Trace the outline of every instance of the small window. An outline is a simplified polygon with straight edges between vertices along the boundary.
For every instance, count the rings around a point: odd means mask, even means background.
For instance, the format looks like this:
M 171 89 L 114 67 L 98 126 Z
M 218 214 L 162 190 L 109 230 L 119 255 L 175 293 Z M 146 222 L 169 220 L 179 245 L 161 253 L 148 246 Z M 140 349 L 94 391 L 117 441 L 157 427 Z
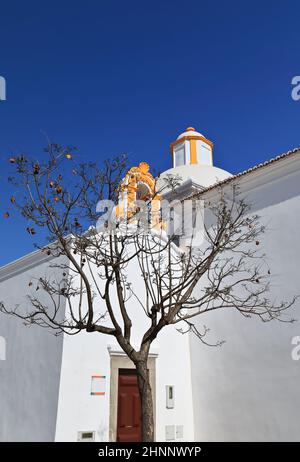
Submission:
M 77 433 L 79 434 L 78 435 L 77 440 L 80 442 L 90 442 L 94 441 L 95 437 L 95 432 L 93 431 L 81 431 Z
M 174 386 L 172 385 L 167 385 L 166 388 L 166 408 L 169 409 L 174 409 L 175 405 L 174 394 Z
M 181 147 L 174 151 L 175 159 L 175 167 L 182 166 L 180 165 L 185 165 L 185 151 L 184 146 Z

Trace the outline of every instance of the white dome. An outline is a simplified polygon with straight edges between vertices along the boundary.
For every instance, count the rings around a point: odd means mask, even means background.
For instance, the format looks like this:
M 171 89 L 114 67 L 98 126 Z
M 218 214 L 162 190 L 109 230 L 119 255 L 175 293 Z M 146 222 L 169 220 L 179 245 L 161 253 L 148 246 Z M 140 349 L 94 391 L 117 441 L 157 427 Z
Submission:
M 206 138 L 205 137 L 205 136 L 197 131 L 192 127 L 188 127 L 185 131 L 178 136 L 177 139 L 178 140 L 184 137 L 189 136 L 198 136 Z
M 230 173 L 217 167 L 206 165 L 183 165 L 173 168 L 169 169 L 161 174 L 158 180 L 157 184 L 158 190 L 162 190 L 165 186 L 164 178 L 167 178 L 168 174 L 174 177 L 181 177 L 180 183 L 184 183 L 185 181 L 190 179 L 195 183 L 205 188 L 210 186 L 232 176 Z

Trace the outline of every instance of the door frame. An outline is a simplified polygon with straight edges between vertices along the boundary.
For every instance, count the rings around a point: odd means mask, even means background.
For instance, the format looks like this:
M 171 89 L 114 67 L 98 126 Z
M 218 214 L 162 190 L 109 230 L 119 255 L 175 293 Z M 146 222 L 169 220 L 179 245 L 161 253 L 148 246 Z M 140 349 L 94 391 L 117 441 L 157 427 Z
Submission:
M 117 423 L 118 389 L 119 369 L 134 369 L 135 367 L 133 363 L 125 354 L 122 350 L 117 347 L 108 346 L 108 350 L 110 355 L 110 379 L 109 420 L 109 442 L 116 442 L 117 432 Z M 156 422 L 156 365 L 155 361 L 158 355 L 159 354 L 153 352 L 149 354 L 148 365 L 149 375 L 153 398 L 154 416 L 154 434 L 155 436 Z

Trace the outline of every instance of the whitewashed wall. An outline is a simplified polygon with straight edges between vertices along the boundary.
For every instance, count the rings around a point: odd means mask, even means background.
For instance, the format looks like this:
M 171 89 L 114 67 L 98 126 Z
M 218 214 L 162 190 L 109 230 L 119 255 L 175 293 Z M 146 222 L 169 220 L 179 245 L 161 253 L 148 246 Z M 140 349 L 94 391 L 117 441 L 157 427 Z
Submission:
M 109 346 L 118 346 L 114 337 L 95 333 L 81 333 L 72 337 L 65 335 L 64 339 L 56 433 L 55 441 L 76 441 L 78 431 L 95 431 L 95 441 L 109 441 L 109 405 L 110 383 L 110 356 L 108 350 Z M 189 343 L 189 336 L 180 334 L 173 327 L 169 327 L 160 333 L 158 339 L 153 344 L 153 350 L 157 353 L 156 366 L 156 440 L 165 441 L 165 425 L 183 426 L 183 438 L 177 440 L 194 441 L 193 423 Z M 143 335 L 150 325 L 142 309 L 133 297 L 128 304 L 128 311 L 133 323 L 132 332 L 132 344 L 136 349 L 140 343 Z M 143 283 L 136 262 L 132 262 L 127 269 L 128 282 L 133 282 L 138 296 L 143 300 Z M 91 395 L 91 375 L 106 375 L 106 392 L 104 396 Z M 166 409 L 166 385 L 175 385 L 175 409 Z M 104 302 L 98 297 L 96 301 L 96 306 L 99 311 L 105 311 Z M 118 302 L 113 295 L 113 307 L 118 313 Z M 120 315 L 117 317 L 121 323 Z
M 83 333 L 73 337 L 65 337 L 64 344 L 57 423 L 55 441 L 76 441 L 78 431 L 95 431 L 95 441 L 109 441 L 109 404 L 110 382 L 110 356 L 107 348 L 109 345 L 116 346 L 115 342 L 105 336 L 96 333 L 90 334 Z M 165 442 L 165 425 L 184 425 L 184 440 L 193 442 L 193 423 L 189 349 L 188 336 L 183 336 L 171 328 L 167 328 L 168 332 L 163 333 L 160 338 L 155 344 L 154 351 L 158 355 L 156 361 L 156 440 Z M 106 394 L 102 396 L 95 396 L 90 394 L 91 386 L 91 375 L 106 375 Z M 166 409 L 166 385 L 175 385 L 175 409 Z
M 0 441 L 53 441 L 55 432 L 62 348 L 62 337 L 54 337 L 53 333 L 37 326 L 25 327 L 20 319 L 0 313 L 0 335 L 5 339 L 6 347 L 6 360 L 0 360 Z M 54 273 L 49 267 L 49 261 L 36 254 L 32 254 L 25 257 L 19 261 L 0 269 L 0 301 L 4 302 L 8 309 L 14 309 L 18 303 L 21 310 L 27 310 L 28 306 L 26 295 L 31 292 L 35 295 L 39 276 Z M 30 289 L 28 285 L 30 281 L 34 282 Z M 56 274 L 59 279 L 60 275 L 56 270 Z M 62 316 L 64 310 L 62 305 Z
M 202 441 L 269 441 L 300 440 L 300 361 L 292 360 L 292 337 L 300 335 L 300 322 L 293 324 L 284 324 L 277 322 L 263 323 L 258 319 L 245 319 L 238 313 L 231 310 L 227 312 L 217 311 L 197 319 L 198 326 L 205 324 L 211 328 L 210 340 L 226 339 L 226 343 L 220 348 L 211 348 L 203 345 L 194 337 L 190 336 L 193 386 L 195 429 L 195 439 Z M 257 211 L 267 225 L 268 230 L 260 245 L 267 254 L 272 276 L 272 288 L 271 295 L 278 300 L 287 300 L 300 293 L 299 276 L 300 246 L 300 170 L 299 156 L 284 160 L 240 179 L 239 183 L 249 202 L 254 205 L 253 211 Z M 298 301 L 291 312 L 292 316 L 300 319 L 300 306 Z M 213 191 L 209 194 L 213 199 Z

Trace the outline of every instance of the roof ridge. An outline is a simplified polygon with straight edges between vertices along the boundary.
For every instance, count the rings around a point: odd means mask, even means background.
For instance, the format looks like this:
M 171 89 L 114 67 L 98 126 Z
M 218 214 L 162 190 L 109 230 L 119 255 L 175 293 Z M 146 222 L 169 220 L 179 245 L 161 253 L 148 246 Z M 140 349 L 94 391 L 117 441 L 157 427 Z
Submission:
M 235 180 L 235 179 L 253 172 L 259 169 L 267 166 L 276 162 L 292 155 L 300 151 L 300 147 L 297 147 L 283 153 L 272 158 L 268 160 L 255 165 L 249 168 L 231 176 L 211 185 L 196 193 L 195 193 L 185 199 L 188 199 L 199 196 L 208 191 L 228 183 Z

